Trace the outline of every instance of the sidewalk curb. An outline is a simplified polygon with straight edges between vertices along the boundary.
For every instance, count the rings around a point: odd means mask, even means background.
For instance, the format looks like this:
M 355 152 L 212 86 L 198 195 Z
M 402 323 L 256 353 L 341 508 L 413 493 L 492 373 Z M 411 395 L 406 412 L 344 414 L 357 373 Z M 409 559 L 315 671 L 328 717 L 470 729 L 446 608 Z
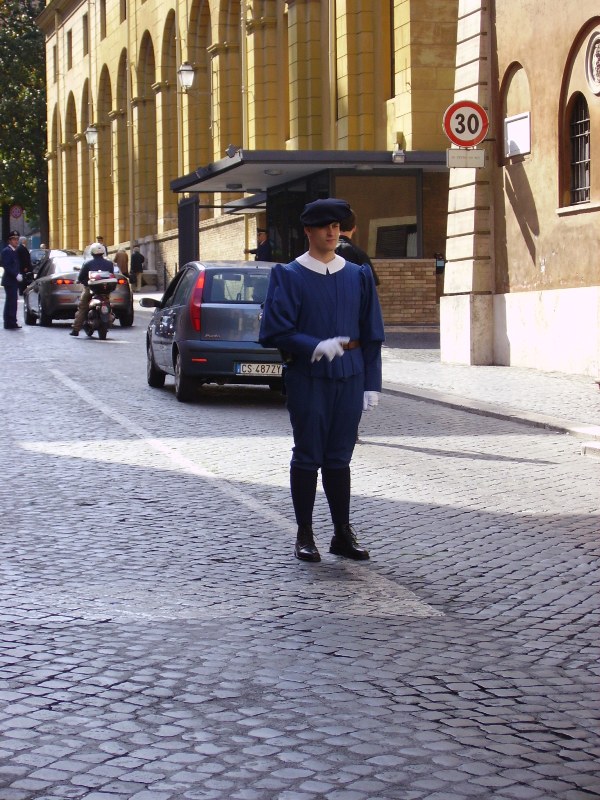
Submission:
M 572 435 L 578 438 L 593 439 L 582 446 L 582 454 L 596 455 L 600 456 L 600 426 L 580 424 L 547 415 L 509 410 L 505 407 L 494 404 L 427 389 L 423 389 L 403 384 L 384 382 L 382 389 L 384 393 L 423 401 L 437 404 L 471 413 L 487 416 Z

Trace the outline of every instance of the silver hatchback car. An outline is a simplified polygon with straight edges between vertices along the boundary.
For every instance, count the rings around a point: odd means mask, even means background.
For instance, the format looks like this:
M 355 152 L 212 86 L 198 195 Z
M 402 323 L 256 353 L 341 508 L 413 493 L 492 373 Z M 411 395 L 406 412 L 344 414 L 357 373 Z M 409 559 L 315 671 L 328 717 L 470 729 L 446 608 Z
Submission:
M 155 309 L 147 331 L 147 379 L 150 386 L 159 388 L 164 385 L 166 375 L 174 375 L 176 398 L 183 402 L 192 399 L 198 386 L 204 383 L 231 384 L 265 384 L 274 389 L 282 388 L 283 365 L 279 350 L 263 347 L 258 341 L 262 308 L 266 296 L 272 264 L 261 262 L 204 262 L 195 261 L 185 265 L 169 284 L 161 300 L 147 297 L 140 300 L 140 306 Z

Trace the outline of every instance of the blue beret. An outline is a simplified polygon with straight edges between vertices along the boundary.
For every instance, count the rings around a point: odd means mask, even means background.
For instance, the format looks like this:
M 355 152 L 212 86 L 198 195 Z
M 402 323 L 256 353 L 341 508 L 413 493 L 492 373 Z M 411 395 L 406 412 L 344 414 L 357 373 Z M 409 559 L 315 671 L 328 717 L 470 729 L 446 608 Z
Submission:
M 334 198 L 329 198 L 325 199 L 319 199 L 307 204 L 299 218 L 304 226 L 323 226 L 335 222 L 339 222 L 348 217 L 351 213 L 351 207 L 346 201 Z

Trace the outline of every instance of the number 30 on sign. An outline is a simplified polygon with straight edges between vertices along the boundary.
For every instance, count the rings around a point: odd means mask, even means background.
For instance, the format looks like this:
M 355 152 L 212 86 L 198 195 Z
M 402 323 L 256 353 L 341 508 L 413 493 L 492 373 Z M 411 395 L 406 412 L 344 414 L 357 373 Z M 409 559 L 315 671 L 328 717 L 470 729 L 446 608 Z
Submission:
M 487 134 L 489 126 L 489 120 L 485 109 L 477 103 L 467 100 L 463 100 L 450 105 L 443 116 L 443 130 L 452 143 L 460 147 L 472 147 L 482 142 Z

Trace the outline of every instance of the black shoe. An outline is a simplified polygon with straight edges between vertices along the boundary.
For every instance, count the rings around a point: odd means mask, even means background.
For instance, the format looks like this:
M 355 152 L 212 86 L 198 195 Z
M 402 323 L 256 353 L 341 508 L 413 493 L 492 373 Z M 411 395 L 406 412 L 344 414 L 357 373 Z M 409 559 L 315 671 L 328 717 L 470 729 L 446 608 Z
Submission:
M 69 335 L 77 337 L 79 335 L 79 331 L 73 330 L 72 330 Z
M 15 325 L 5 325 L 4 328 L 8 330 L 13 330 L 20 329 L 23 327 L 15 323 Z
M 294 550 L 294 554 L 297 559 L 312 562 L 320 562 L 321 558 L 318 550 L 315 544 L 312 526 L 308 525 L 299 525 L 297 534 L 297 538 Z
M 368 560 L 370 556 L 367 550 L 359 545 L 354 530 L 350 524 L 336 524 L 334 527 L 334 535 L 331 541 L 330 549 L 330 553 L 356 560 Z

